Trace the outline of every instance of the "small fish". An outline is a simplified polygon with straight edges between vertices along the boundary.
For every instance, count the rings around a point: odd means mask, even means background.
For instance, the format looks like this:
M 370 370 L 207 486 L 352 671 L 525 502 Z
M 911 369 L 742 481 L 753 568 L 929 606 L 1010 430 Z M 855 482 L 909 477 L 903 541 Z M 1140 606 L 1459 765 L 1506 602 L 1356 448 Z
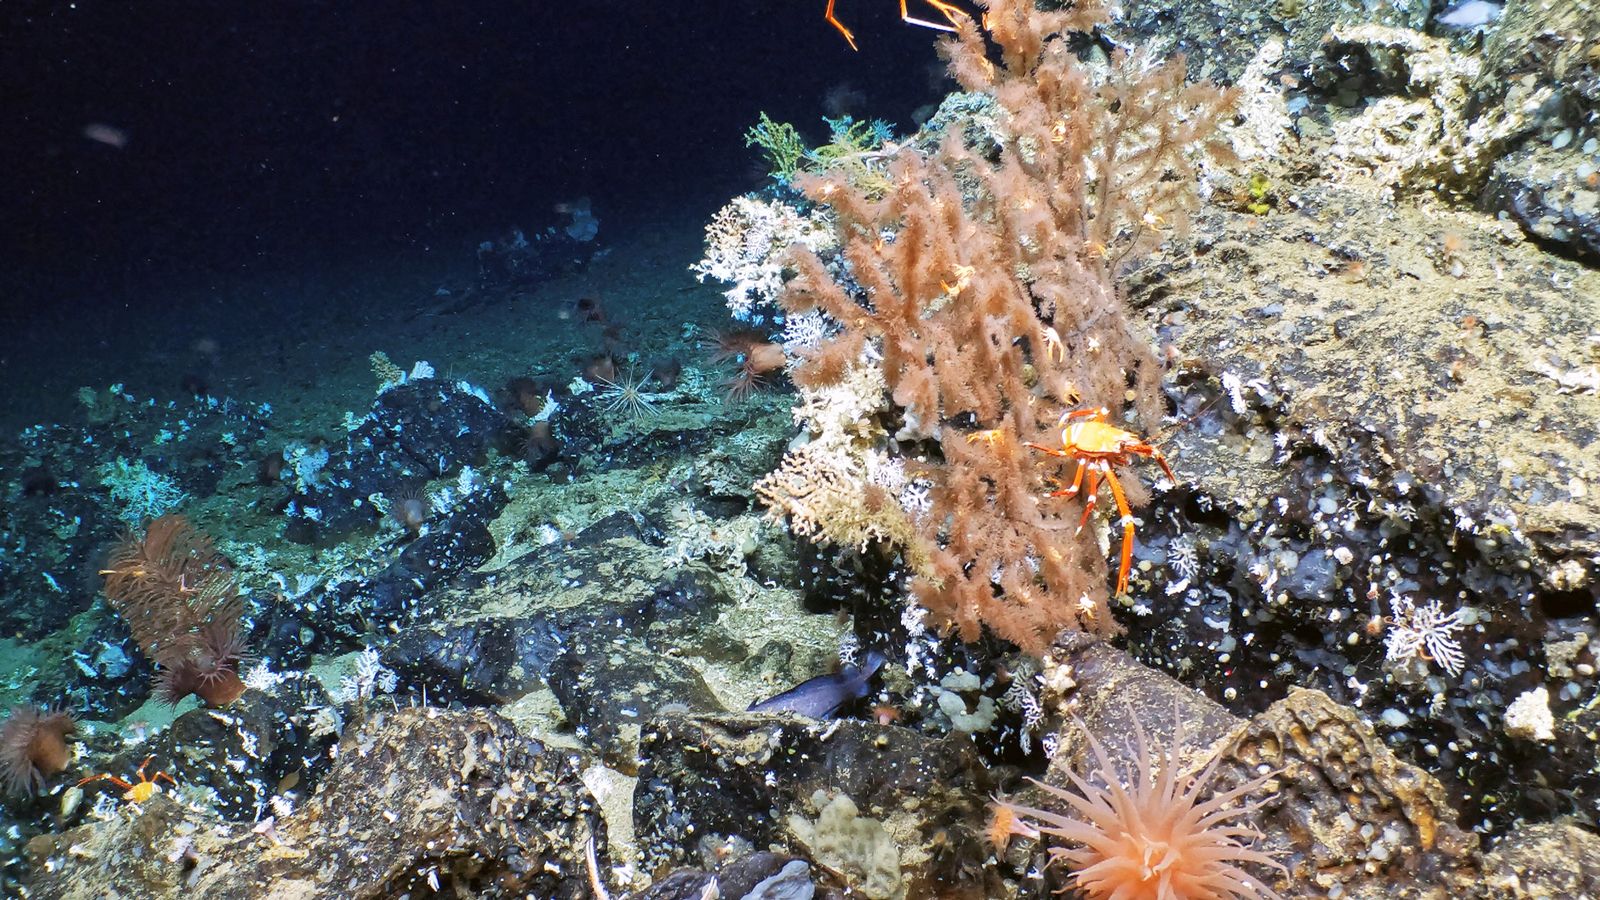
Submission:
M 82 133 L 85 138 L 119 149 L 123 149 L 127 146 L 129 139 L 128 132 L 118 127 L 98 122 L 93 122 L 84 126 Z
M 885 663 L 885 657 L 875 650 L 868 652 L 864 665 L 844 667 L 841 671 L 812 678 L 778 695 L 751 705 L 748 712 L 794 712 L 811 718 L 824 719 L 831 718 L 844 703 L 864 697 L 869 692 L 868 681 Z
M 1484 0 L 1468 0 L 1449 9 L 1436 18 L 1436 23 L 1457 30 L 1466 30 L 1485 26 L 1499 19 L 1503 11 L 1502 5 Z

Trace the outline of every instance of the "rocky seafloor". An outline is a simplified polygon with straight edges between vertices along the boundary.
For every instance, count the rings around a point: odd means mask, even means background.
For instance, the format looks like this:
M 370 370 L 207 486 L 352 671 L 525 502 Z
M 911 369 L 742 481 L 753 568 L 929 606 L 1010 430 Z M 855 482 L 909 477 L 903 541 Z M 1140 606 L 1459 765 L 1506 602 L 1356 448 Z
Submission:
M 4 891 L 30 897 L 1044 897 L 1063 883 L 1036 841 L 991 839 L 992 798 L 1083 767 L 1087 734 L 1120 748 L 1131 716 L 1166 743 L 1180 720 L 1191 756 L 1218 756 L 1223 787 L 1271 775 L 1248 820 L 1290 874 L 1260 873 L 1284 897 L 1600 897 L 1597 643 L 1600 639 L 1600 191 L 1600 8 L 1512 1 L 1484 28 L 1449 30 L 1428 2 L 1394 4 L 1381 22 L 1353 4 L 1308 0 L 1265 5 L 1130 3 L 1111 40 L 1166 40 L 1189 53 L 1193 74 L 1242 86 L 1233 136 L 1247 167 L 1213 190 L 1189 230 L 1130 272 L 1126 294 L 1165 361 L 1174 432 L 1163 444 L 1180 478 L 1141 510 L 1131 597 L 1114 642 L 1066 634 L 1038 661 L 994 641 L 969 644 L 905 630 L 905 572 L 894 555 L 797 541 L 766 515 L 750 486 L 774 467 L 796 430 L 782 389 L 725 403 L 714 369 L 691 362 L 670 385 L 639 358 L 648 410 L 575 384 L 566 359 L 503 389 L 478 387 L 468 358 L 379 375 L 385 386 L 333 441 L 285 432 L 259 400 L 153 404 L 121 389 L 84 392 L 78 419 L 29 429 L 4 445 L 5 629 L 24 638 L 7 685 L 18 698 L 70 708 L 81 720 L 74 763 L 42 796 L 4 804 Z M 179 498 L 231 559 L 250 604 L 250 689 L 226 710 L 148 703 L 150 666 L 96 595 L 97 553 L 139 512 Z M 867 694 L 828 719 L 745 709 L 873 649 L 890 657 Z M 1457 615 L 1458 657 L 1393 652 L 1390 634 L 1428 597 Z M 130 778 L 147 758 L 176 782 L 139 805 L 75 779 L 103 771 Z M 418 528 L 383 520 L 357 500 L 428 495 Z

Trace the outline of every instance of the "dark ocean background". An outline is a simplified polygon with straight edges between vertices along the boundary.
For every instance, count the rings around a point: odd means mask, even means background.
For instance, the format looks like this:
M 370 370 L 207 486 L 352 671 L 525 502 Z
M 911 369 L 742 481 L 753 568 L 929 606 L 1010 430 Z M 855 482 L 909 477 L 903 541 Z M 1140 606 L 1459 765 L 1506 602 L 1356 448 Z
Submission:
M 681 267 L 698 259 L 700 228 L 729 196 L 763 183 L 764 161 L 742 139 L 760 111 L 797 124 L 812 143 L 825 140 L 824 113 L 882 117 L 909 131 L 917 107 L 937 100 L 943 83 L 927 30 L 901 24 L 894 3 L 841 3 L 838 14 L 864 39 L 857 53 L 823 20 L 824 1 L 767 3 L 67 3 L 7 2 L 0 12 L 0 120 L 6 123 L 0 154 L 0 379 L 6 386 L 0 422 L 10 428 L 69 410 L 75 387 L 125 381 L 139 394 L 178 395 L 183 376 L 197 367 L 213 394 L 249 395 L 248 385 L 296 375 L 291 347 L 309 341 L 365 359 L 375 345 L 359 333 L 414 313 L 406 299 L 453 275 L 471 276 L 478 242 L 556 224 L 554 204 L 591 196 L 605 244 L 671 234 L 683 239 Z M 126 140 L 120 147 L 85 134 L 100 125 Z

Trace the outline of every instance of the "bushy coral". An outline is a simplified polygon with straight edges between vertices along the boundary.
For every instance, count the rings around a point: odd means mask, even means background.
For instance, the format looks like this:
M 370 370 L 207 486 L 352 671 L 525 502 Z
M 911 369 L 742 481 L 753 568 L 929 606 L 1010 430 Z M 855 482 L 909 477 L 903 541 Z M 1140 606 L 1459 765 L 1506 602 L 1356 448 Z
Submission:
M 877 197 L 837 171 L 796 180 L 808 198 L 831 209 L 842 255 L 834 262 L 803 246 L 789 258 L 797 273 L 779 298 L 789 315 L 823 314 L 832 325 L 813 347 L 801 350 L 792 377 L 805 393 L 844 383 L 857 366 L 878 368 L 901 421 L 897 439 L 923 453 L 918 466 L 931 479 L 931 514 L 918 518 L 911 559 L 922 561 L 913 590 L 935 620 L 975 640 L 984 627 L 1028 650 L 1039 651 L 1063 627 L 1110 633 L 1105 556 L 1092 533 L 1076 536 L 1078 509 L 1041 497 L 1070 474 L 1067 463 L 1030 456 L 1024 442 L 1059 443 L 1054 423 L 1061 412 L 1082 405 L 1106 407 L 1132 429 L 1154 425 L 1160 414 L 1158 366 L 1146 339 L 1132 328 L 1116 283 L 1121 270 L 1180 225 L 1195 200 L 1196 157 L 1213 150 L 1212 132 L 1231 99 L 1216 87 L 1185 84 L 1181 58 L 1158 64 L 1151 55 L 1116 53 L 1105 71 L 1093 74 L 1077 61 L 1063 35 L 1090 29 L 1105 18 L 1103 6 L 1085 2 L 1068 11 L 1040 12 L 1027 0 L 990 0 L 983 22 L 1000 53 L 998 66 L 987 55 L 984 33 L 968 20 L 941 49 L 965 90 L 990 95 L 1001 112 L 990 155 L 972 150 L 954 128 L 931 151 L 904 145 L 887 158 L 890 191 Z M 822 519 L 807 507 L 812 495 L 769 480 L 762 497 L 796 521 Z M 835 449 L 861 444 L 834 438 Z

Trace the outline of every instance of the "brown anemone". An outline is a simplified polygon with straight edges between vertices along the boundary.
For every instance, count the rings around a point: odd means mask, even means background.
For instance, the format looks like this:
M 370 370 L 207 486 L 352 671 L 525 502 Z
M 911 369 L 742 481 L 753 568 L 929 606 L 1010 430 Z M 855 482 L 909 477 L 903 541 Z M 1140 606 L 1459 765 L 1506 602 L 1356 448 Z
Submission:
M 34 706 L 20 706 L 13 709 L 4 726 L 0 726 L 0 777 L 9 793 L 21 796 L 31 796 L 42 792 L 49 777 L 65 770 L 72 756 L 66 738 L 75 731 L 75 724 L 69 712 L 50 711 Z
M 245 687 L 238 670 L 244 659 L 245 645 L 241 626 L 236 620 L 209 623 L 191 640 L 161 661 L 156 683 L 156 695 L 164 702 L 174 706 L 191 693 L 206 705 L 215 708 L 227 706 L 242 694 Z

